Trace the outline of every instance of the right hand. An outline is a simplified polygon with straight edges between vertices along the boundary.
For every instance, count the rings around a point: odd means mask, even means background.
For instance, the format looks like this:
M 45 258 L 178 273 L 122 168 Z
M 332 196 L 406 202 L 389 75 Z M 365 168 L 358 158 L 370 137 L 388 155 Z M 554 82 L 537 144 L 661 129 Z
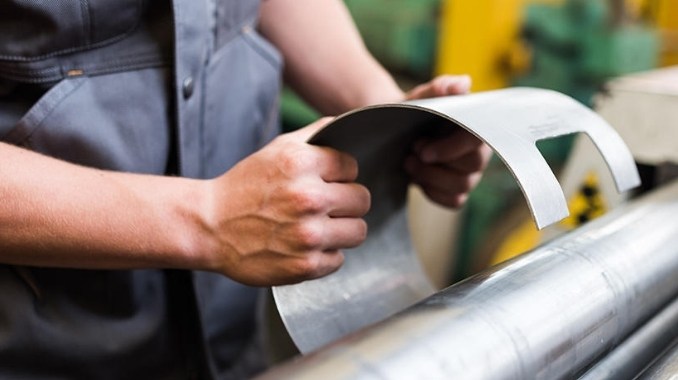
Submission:
M 306 141 L 332 119 L 325 118 L 300 130 L 280 136 L 259 151 L 244 159 L 222 176 L 208 182 L 211 199 L 211 216 L 205 226 L 212 237 L 211 268 L 243 284 L 262 286 L 289 284 L 324 276 L 337 270 L 343 262 L 342 248 L 356 247 L 366 239 L 367 224 L 362 218 L 370 208 L 370 194 L 364 186 L 356 183 L 358 168 L 356 160 L 349 155 L 330 148 L 310 145 Z

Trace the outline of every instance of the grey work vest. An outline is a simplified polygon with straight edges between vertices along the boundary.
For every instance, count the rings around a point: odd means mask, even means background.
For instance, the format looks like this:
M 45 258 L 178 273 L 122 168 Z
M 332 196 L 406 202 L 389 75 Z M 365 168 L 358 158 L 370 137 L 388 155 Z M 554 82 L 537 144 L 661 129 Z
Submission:
M 281 60 L 276 50 L 254 31 L 259 0 L 123 0 L 55 1 L 5 0 L 0 5 L 0 140 L 78 164 L 112 170 L 206 178 L 218 176 L 277 134 L 277 105 Z M 256 289 L 245 287 L 218 275 L 194 272 L 153 270 L 111 271 L 19 267 L 0 264 L 0 378 L 53 379 L 172 379 L 246 376 L 248 369 L 244 365 L 233 371 L 232 364 L 238 362 L 253 334 Z

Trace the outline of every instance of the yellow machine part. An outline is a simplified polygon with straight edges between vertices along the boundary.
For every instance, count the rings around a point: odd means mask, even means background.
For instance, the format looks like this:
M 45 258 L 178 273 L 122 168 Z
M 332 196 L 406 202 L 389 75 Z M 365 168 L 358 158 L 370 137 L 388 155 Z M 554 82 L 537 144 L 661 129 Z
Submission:
M 467 73 L 473 78 L 473 91 L 479 91 L 507 87 L 510 77 L 527 69 L 530 60 L 529 51 L 521 42 L 519 36 L 525 6 L 532 3 L 562 3 L 564 0 L 443 0 L 439 27 L 438 56 L 435 70 L 439 74 L 449 73 L 454 74 Z
M 596 218 L 605 214 L 608 208 L 606 202 L 601 193 L 599 180 L 596 174 L 591 172 L 585 178 L 578 191 L 569 201 L 568 206 L 570 213 L 568 217 L 561 221 L 561 225 L 568 230 L 576 228 L 588 221 Z
M 541 242 L 541 235 L 532 221 L 528 219 L 521 224 L 505 239 L 491 258 L 489 264 L 491 266 L 501 263 L 530 250 L 536 247 Z
M 674 0 L 655 0 L 653 1 L 648 1 L 651 5 L 651 10 L 655 20 L 655 24 L 659 29 L 662 34 L 663 46 L 661 60 L 661 66 L 678 65 L 678 1 Z
M 660 66 L 670 66 L 678 64 L 678 1 L 674 0 L 626 0 L 627 9 L 630 15 L 635 19 L 641 19 L 658 30 L 661 35 L 662 43 L 662 48 L 660 60 Z
M 560 222 L 559 226 L 562 232 L 571 230 L 578 227 L 587 222 L 603 215 L 607 212 L 608 207 L 600 189 L 599 179 L 595 172 L 589 172 L 583 180 L 577 192 L 571 196 L 568 202 L 569 216 Z M 536 247 L 542 240 L 542 236 L 540 231 L 538 231 L 531 220 L 525 220 L 503 241 L 491 259 L 490 265 L 494 265 L 507 260 Z

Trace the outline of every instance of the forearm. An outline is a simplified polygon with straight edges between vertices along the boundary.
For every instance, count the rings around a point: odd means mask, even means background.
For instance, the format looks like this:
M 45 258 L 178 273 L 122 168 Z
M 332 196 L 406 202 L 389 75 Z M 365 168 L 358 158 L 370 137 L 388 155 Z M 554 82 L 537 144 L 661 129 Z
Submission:
M 198 233 L 200 203 L 200 182 L 193 180 L 102 171 L 70 164 L 25 150 L 0 143 L 0 238 L 0 262 L 11 264 L 100 269 L 144 268 L 200 268 L 204 265 L 199 254 Z
M 261 29 L 265 36 L 280 49 L 285 59 L 285 78 L 290 85 L 317 109 L 325 114 L 336 115 L 354 108 L 376 103 L 393 102 L 402 100 L 404 95 L 391 76 L 367 51 L 343 2 L 339 0 L 268 0 L 263 3 L 261 14 Z

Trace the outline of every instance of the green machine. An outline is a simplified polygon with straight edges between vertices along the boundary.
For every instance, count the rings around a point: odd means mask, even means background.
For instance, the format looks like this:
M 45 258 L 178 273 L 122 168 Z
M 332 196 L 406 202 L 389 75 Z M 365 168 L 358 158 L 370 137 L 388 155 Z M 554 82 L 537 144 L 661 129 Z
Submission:
M 527 7 L 523 33 L 524 38 L 532 49 L 532 63 L 528 74 L 515 80 L 516 85 L 530 86 L 550 88 L 568 94 L 586 104 L 591 104 L 593 96 L 607 79 L 634 72 L 648 70 L 656 67 L 660 44 L 659 37 L 654 29 L 643 25 L 629 16 L 625 0 L 567 0 L 562 5 L 544 4 L 532 4 Z
M 384 65 L 392 72 L 414 79 L 424 81 L 431 77 L 434 65 L 440 7 L 440 0 L 344 0 L 370 52 Z

